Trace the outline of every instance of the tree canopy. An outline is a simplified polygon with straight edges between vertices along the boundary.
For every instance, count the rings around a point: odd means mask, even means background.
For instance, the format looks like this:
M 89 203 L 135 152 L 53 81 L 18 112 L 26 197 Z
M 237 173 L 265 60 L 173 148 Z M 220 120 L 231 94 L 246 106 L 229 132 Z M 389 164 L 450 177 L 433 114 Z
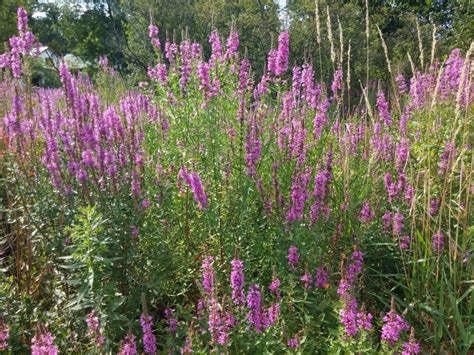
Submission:
M 384 78 L 387 74 L 384 53 L 377 28 L 379 27 L 386 42 L 391 59 L 397 71 L 409 70 L 407 52 L 419 66 L 420 57 L 419 34 L 422 41 L 425 61 L 429 64 L 434 27 L 437 44 L 437 56 L 444 57 L 450 47 L 467 48 L 474 35 L 474 5 L 469 0 L 384 0 L 368 1 L 370 19 L 369 40 L 369 67 L 367 67 L 367 44 L 365 23 L 366 7 L 365 0 L 287 0 L 283 9 L 273 0 L 157 0 L 152 2 L 148 0 L 122 1 L 118 0 L 59 1 L 58 3 L 28 2 L 30 12 L 35 14 L 32 20 L 33 31 L 37 34 L 39 41 L 61 56 L 71 52 L 88 63 L 95 63 L 100 56 L 107 56 L 111 64 L 124 74 L 132 75 L 135 80 L 145 77 L 147 67 L 153 63 L 154 52 L 147 36 L 147 27 L 151 20 L 160 28 L 159 38 L 162 44 L 168 39 L 181 40 L 184 36 L 203 44 L 206 56 L 210 53 L 208 34 L 216 28 L 224 39 L 232 27 L 239 32 L 241 47 L 241 54 L 248 57 L 257 73 L 264 72 L 268 50 L 275 44 L 278 33 L 285 28 L 289 29 L 291 41 L 290 49 L 291 63 L 300 65 L 304 62 L 311 62 L 322 79 L 329 80 L 337 64 L 331 61 L 331 45 L 328 39 L 328 23 L 331 25 L 334 51 L 340 59 L 341 39 L 343 55 L 347 59 L 349 44 L 352 67 L 351 75 L 354 85 L 368 76 L 372 78 Z M 16 30 L 14 13 L 18 5 L 24 5 L 25 1 L 6 0 L 0 3 L 0 41 L 5 42 Z M 317 37 L 316 4 L 318 4 L 320 43 Z

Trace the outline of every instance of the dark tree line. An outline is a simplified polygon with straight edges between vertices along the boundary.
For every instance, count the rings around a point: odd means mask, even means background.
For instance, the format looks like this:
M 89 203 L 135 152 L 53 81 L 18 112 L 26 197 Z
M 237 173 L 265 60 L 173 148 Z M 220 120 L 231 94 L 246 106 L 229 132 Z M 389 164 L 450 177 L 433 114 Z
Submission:
M 27 5 L 33 17 L 31 22 L 33 30 L 42 44 L 47 46 L 58 55 L 72 53 L 88 63 L 96 63 L 99 56 L 107 56 L 110 63 L 120 71 L 137 80 L 144 77 L 148 66 L 153 63 L 153 50 L 147 36 L 147 27 L 151 20 L 159 26 L 162 44 L 167 38 L 179 41 L 185 36 L 204 45 L 205 53 L 209 54 L 208 34 L 216 27 L 224 38 L 232 27 L 239 31 L 242 54 L 248 57 L 257 73 L 261 73 L 265 66 L 267 53 L 276 40 L 279 32 L 284 28 L 289 29 L 291 41 L 291 64 L 311 62 L 316 69 L 316 73 L 325 80 L 329 80 L 337 63 L 331 60 L 331 46 L 328 40 L 327 17 L 329 13 L 336 55 L 340 58 L 340 29 L 342 29 L 344 63 L 347 59 L 347 51 L 351 46 L 351 79 L 356 86 L 367 77 L 383 79 L 387 74 L 384 54 L 376 25 L 380 28 L 386 42 L 393 65 L 397 71 L 409 71 L 406 53 L 410 53 L 417 66 L 421 66 L 418 35 L 421 35 L 425 61 L 429 62 L 431 53 L 433 26 L 436 26 L 436 57 L 444 57 L 450 49 L 457 47 L 466 49 L 474 36 L 474 6 L 472 1 L 466 0 L 368 0 L 370 19 L 369 44 L 369 73 L 367 73 L 367 46 L 365 20 L 366 10 L 366 0 L 318 0 L 320 31 L 320 44 L 317 40 L 316 0 L 287 0 L 286 8 L 282 9 L 272 0 L 109 0 L 69 1 L 62 4 L 4 0 L 0 4 L 0 41 L 4 42 L 16 31 L 15 14 L 17 5 Z

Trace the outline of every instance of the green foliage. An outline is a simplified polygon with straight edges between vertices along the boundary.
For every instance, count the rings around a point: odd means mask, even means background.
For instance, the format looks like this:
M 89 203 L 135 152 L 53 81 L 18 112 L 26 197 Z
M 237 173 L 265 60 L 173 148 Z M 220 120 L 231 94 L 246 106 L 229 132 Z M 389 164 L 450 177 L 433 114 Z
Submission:
M 388 345 L 379 339 L 383 316 L 390 308 L 390 298 L 394 299 L 399 311 L 415 328 L 424 351 L 468 354 L 473 343 L 472 241 L 474 237 L 471 196 L 472 160 L 472 105 L 458 110 L 454 96 L 430 106 L 437 93 L 426 92 L 426 107 L 413 108 L 407 130 L 403 135 L 396 125 L 384 126 L 384 141 L 394 149 L 405 138 L 411 145 L 404 171 L 406 180 L 417 189 L 411 203 L 403 196 L 389 202 L 384 181 L 385 173 L 400 174 L 393 158 L 379 158 L 373 142 L 375 116 L 356 113 L 339 101 L 333 100 L 319 140 L 312 135 L 313 118 L 321 110 L 310 107 L 303 99 L 296 103 L 289 126 L 282 112 L 287 94 L 293 95 L 289 80 L 274 78 L 268 84 L 268 93 L 257 100 L 251 90 L 239 88 L 238 60 L 230 59 L 211 68 L 211 78 L 220 80 L 220 92 L 208 98 L 197 73 L 198 59 L 192 62 L 193 69 L 185 90 L 180 86 L 180 56 L 169 70 L 166 84 L 154 80 L 139 89 L 128 82 L 144 78 L 143 72 L 154 56 L 145 34 L 150 14 L 148 3 L 93 3 L 87 11 L 51 8 L 59 22 L 42 19 L 58 51 L 73 52 L 94 61 L 100 54 L 120 53 L 111 62 L 116 66 L 124 65 L 132 75 L 125 80 L 110 66 L 99 67 L 95 85 L 77 80 L 77 101 L 51 91 L 52 112 L 47 111 L 28 82 L 4 80 L 5 93 L 22 96 L 21 119 L 39 125 L 49 113 L 52 122 L 62 114 L 65 119 L 55 137 L 48 137 L 48 129 L 30 139 L 25 134 L 1 151 L 1 224 L 7 242 L 0 244 L 4 277 L 0 282 L 1 311 L 11 326 L 11 351 L 27 353 L 36 320 L 47 324 L 61 350 L 77 353 L 100 352 L 87 334 L 85 318 L 94 309 L 107 340 L 104 352 L 116 352 L 127 332 L 142 336 L 138 320 L 141 313 L 152 314 L 160 351 L 177 352 L 189 335 L 197 352 L 260 353 L 289 353 L 288 339 L 298 338 L 301 353 L 389 353 Z M 198 0 L 176 12 L 167 0 L 160 3 L 164 10 L 150 13 L 162 30 L 183 20 L 189 30 L 181 36 L 205 41 L 211 25 L 228 30 L 233 25 L 260 71 L 279 24 L 275 4 L 263 1 L 217 2 Z M 308 185 L 304 219 L 290 222 L 287 217 L 296 177 L 302 169 L 285 140 L 280 148 L 278 134 L 297 130 L 299 121 L 303 122 L 306 166 L 314 176 L 325 168 L 330 151 L 333 158 L 327 216 L 312 222 L 311 209 L 313 178 Z M 121 154 L 134 158 L 120 165 L 123 181 L 83 162 L 94 124 L 113 106 L 120 122 L 140 143 L 140 154 L 134 155 L 130 141 Z M 323 79 L 329 81 L 334 71 L 326 39 L 320 53 L 314 37 L 313 1 L 288 1 L 293 63 L 312 62 Z M 245 287 L 257 283 L 261 286 L 264 308 L 280 301 L 281 315 L 275 325 L 259 333 L 249 329 L 246 307 L 233 307 L 230 298 L 230 261 L 236 257 L 244 261 Z M 389 8 L 382 3 L 371 3 L 372 21 L 380 24 L 395 64 L 406 70 L 405 52 L 419 50 L 409 4 Z M 364 270 L 355 281 L 353 297 L 364 302 L 375 319 L 373 328 L 348 339 L 339 319 L 344 303 L 336 291 L 354 248 L 364 251 Z M 210 323 L 195 310 L 204 296 L 201 268 L 204 257 L 213 255 L 216 274 L 214 296 L 223 310 L 232 309 L 237 320 L 228 346 L 214 345 L 207 329 Z M 329 5 L 337 44 L 337 16 L 343 26 L 345 43 L 351 39 L 353 78 L 356 86 L 366 78 L 365 35 L 359 25 L 364 22 L 364 7 L 355 1 Z M 63 137 L 80 101 L 87 107 L 79 120 L 88 139 L 72 130 L 78 160 L 91 175 L 81 182 L 69 169 Z M 371 27 L 369 48 L 370 78 L 387 80 L 377 86 L 392 88 L 377 30 Z M 178 176 L 180 167 L 199 173 L 210 205 L 200 210 L 189 188 Z M 401 212 L 405 217 L 405 233 L 412 235 L 410 248 L 401 249 L 397 233 L 385 228 L 381 220 L 384 211 Z M 261 147 L 256 176 L 247 174 L 247 144 L 252 127 L 250 119 L 256 119 Z M 47 163 L 48 138 L 58 146 L 59 169 L 68 183 L 68 193 L 51 183 L 51 168 Z M 300 276 L 323 265 L 330 273 L 327 287 L 305 289 Z M 459 152 L 448 173 L 440 177 L 438 166 L 446 142 L 453 140 Z M 413 98 L 390 91 L 393 120 L 398 123 L 402 116 L 395 103 L 407 108 Z M 301 258 L 297 271 L 288 270 L 287 248 L 297 244 Z M 446 235 L 445 252 L 436 255 L 432 246 L 432 235 L 441 229 Z M 365 202 L 370 202 L 375 214 L 373 222 L 361 223 L 360 212 Z M 173 307 L 177 323 L 177 333 L 170 332 L 164 309 Z M 281 280 L 282 300 L 267 290 L 275 276 Z M 112 129 L 108 127 L 96 135 L 98 148 L 111 148 L 105 141 Z M 439 214 L 429 213 L 431 200 L 440 198 Z M 435 16 L 422 5 L 415 10 L 420 18 Z M 133 193 L 134 172 L 140 177 L 140 194 Z M 11 100 L 6 100 L 1 114 L 12 112 Z M 36 62 L 29 62 L 28 75 L 38 70 Z M 422 26 L 422 36 L 428 37 L 430 26 Z M 399 20 L 402 14 L 411 21 L 408 26 Z M 143 103 L 156 110 L 138 110 Z M 114 146 L 130 138 L 123 134 Z M 407 338 L 406 334 L 397 344 L 397 351 Z M 344 87 L 344 94 L 360 97 Z M 127 104 L 137 112 L 131 118 Z M 91 109 L 97 96 L 97 112 Z M 376 99 L 370 91 L 368 104 Z M 326 6 L 321 2 L 322 19 Z M 410 38 L 398 46 L 400 38 Z

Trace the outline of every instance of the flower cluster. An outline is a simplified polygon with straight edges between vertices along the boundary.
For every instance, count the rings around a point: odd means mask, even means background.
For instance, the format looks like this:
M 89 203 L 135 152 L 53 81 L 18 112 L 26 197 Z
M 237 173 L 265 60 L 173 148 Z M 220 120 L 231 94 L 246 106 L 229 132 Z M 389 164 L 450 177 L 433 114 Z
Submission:
M 356 278 L 363 271 L 363 253 L 359 250 L 355 250 L 351 257 L 351 262 L 346 267 L 342 274 L 337 292 L 342 302 L 343 306 L 339 312 L 340 322 L 343 327 L 345 336 L 348 337 L 354 337 L 361 331 L 368 331 L 372 329 L 372 315 L 366 311 L 365 304 L 359 310 L 357 301 L 354 295 Z
M 143 334 L 143 340 L 144 350 L 146 354 L 156 354 L 157 349 L 156 344 L 156 338 L 154 334 L 152 329 L 153 325 L 153 321 L 151 316 L 145 313 L 143 313 L 140 318 L 140 324 L 142 328 Z
M 137 352 L 136 337 L 130 332 L 129 332 L 124 339 L 120 350 L 119 355 L 136 355 L 139 353 Z
M 19 79 L 22 74 L 22 66 L 21 61 L 22 57 L 28 57 L 33 55 L 32 51 L 35 43 L 35 37 L 33 33 L 28 30 L 28 15 L 24 8 L 19 7 L 17 11 L 17 27 L 19 36 L 12 36 L 9 40 L 11 50 L 0 55 L 0 69 L 5 68 L 10 68 L 13 77 Z
M 299 261 L 299 257 L 298 248 L 294 245 L 292 245 L 288 250 L 288 257 L 287 255 L 288 263 L 289 265 L 291 270 L 295 271 L 298 265 Z
M 94 342 L 98 347 L 102 347 L 104 345 L 105 341 L 105 337 L 101 334 L 100 327 L 99 319 L 96 315 L 94 310 L 92 311 L 91 311 L 87 317 L 86 321 L 88 328 L 88 332 L 89 334 L 92 338 Z
M 231 263 L 232 267 L 231 276 L 232 298 L 233 302 L 237 305 L 243 305 L 245 301 L 244 290 L 243 291 L 244 285 L 244 279 L 245 281 L 243 270 L 243 262 L 237 259 L 233 259 Z
M 31 347 L 31 351 L 32 355 L 55 355 L 59 353 L 57 347 L 54 343 L 54 338 L 51 334 L 47 329 L 46 326 L 41 323 L 38 323 L 36 329 L 35 335 L 32 340 Z
M 410 328 L 409 324 L 399 315 L 396 313 L 394 300 L 392 300 L 392 304 L 390 312 L 385 315 L 383 319 L 382 333 L 381 337 L 390 347 L 394 347 L 397 342 L 400 338 L 402 332 L 408 331 Z
M 190 173 L 183 167 L 179 171 L 178 177 L 184 181 L 190 188 L 193 193 L 194 199 L 198 205 L 198 209 L 203 209 L 207 207 L 207 196 L 204 191 L 202 184 L 201 179 L 197 172 L 194 171 Z

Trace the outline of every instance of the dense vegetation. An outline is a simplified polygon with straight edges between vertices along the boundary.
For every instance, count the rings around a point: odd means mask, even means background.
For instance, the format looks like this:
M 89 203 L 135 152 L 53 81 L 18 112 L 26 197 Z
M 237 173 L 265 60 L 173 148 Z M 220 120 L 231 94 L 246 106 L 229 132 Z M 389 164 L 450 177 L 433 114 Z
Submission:
M 332 22 L 320 23 L 316 42 L 328 47 L 324 71 L 313 65 L 313 58 L 291 50 L 291 30 L 278 33 L 257 76 L 233 26 L 225 36 L 213 29 L 209 37 L 209 53 L 187 33 L 179 40 L 162 34 L 153 21 L 142 35 L 153 49 L 155 62 L 146 69 L 146 79 L 133 86 L 102 56 L 93 79 L 60 63 L 60 89 L 34 87 L 31 83 L 37 39 L 29 30 L 26 11 L 18 8 L 17 34 L 10 39 L 8 50 L 0 58 L 0 142 L 1 215 L 0 352 L 44 354 L 67 353 L 282 353 L 470 353 L 474 342 L 473 255 L 473 108 L 472 45 L 467 50 L 453 49 L 444 61 L 437 60 L 435 47 L 424 57 L 422 31 L 418 28 L 420 55 L 403 70 L 394 66 L 382 31 L 367 19 L 364 35 L 379 43 L 387 81 L 355 80 L 355 68 L 367 66 L 366 56 L 351 57 L 356 44 L 328 30 Z

